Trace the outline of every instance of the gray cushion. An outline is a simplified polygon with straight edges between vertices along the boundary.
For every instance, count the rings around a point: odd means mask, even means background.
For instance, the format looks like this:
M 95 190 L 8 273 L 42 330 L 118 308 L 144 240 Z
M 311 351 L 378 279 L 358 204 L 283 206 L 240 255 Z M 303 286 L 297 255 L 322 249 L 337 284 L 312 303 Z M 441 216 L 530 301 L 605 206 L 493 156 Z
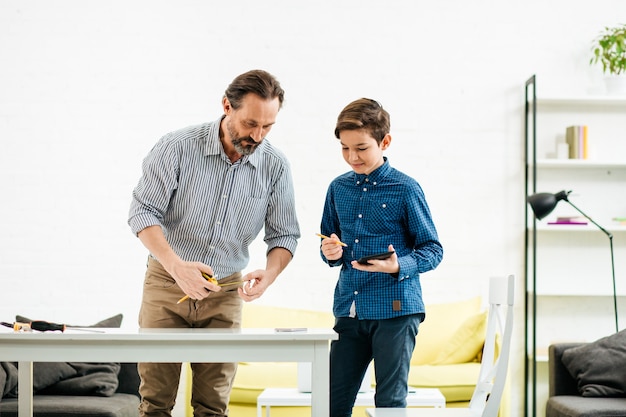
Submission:
M 626 416 L 626 398 L 594 398 L 575 396 L 564 396 L 558 396 L 550 397 L 546 405 L 546 417 L 622 417 Z
M 77 375 L 77 370 L 67 363 L 61 362 L 35 362 L 33 365 L 33 389 L 36 394 L 39 391 L 66 379 Z
M 89 363 L 71 362 L 66 364 L 74 369 L 76 374 L 73 376 L 59 381 L 43 390 L 37 392 L 38 394 L 53 395 L 77 395 L 100 396 L 112 396 L 116 391 L 118 387 L 118 374 L 120 370 L 120 363 Z
M 600 339 L 594 342 L 571 348 L 565 350 L 562 357 L 562 361 L 568 371 L 577 382 L 579 392 L 584 397 L 626 397 L 626 329 L 618 333 Z
M 58 396 L 39 395 L 35 396 L 33 406 L 35 417 L 139 417 L 139 398 L 134 395 L 118 393 L 111 397 Z M 5 417 L 18 417 L 17 409 L 18 405 L 17 399 L 8 399 L 0 403 L 0 416 Z

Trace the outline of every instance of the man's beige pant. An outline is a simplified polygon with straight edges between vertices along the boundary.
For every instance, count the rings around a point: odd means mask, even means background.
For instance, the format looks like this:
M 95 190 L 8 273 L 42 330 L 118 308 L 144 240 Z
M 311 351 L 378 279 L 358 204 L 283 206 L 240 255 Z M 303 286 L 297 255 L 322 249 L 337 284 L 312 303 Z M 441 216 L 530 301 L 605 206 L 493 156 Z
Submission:
M 196 301 L 189 299 L 177 305 L 178 300 L 185 295 L 158 261 L 150 256 L 144 283 L 143 299 L 139 316 L 139 326 L 143 328 L 239 328 L 241 324 L 242 299 L 238 295 L 237 291 L 222 291 L 214 293 L 204 300 Z M 192 363 L 192 393 L 191 404 L 194 409 L 194 416 L 199 417 L 217 416 L 222 417 L 228 415 L 228 404 L 233 381 L 237 367 L 237 363 Z M 141 381 L 139 390 L 142 398 L 140 408 L 140 416 L 170 416 L 175 402 L 181 371 L 181 363 L 139 363 L 138 367 Z M 219 281 L 224 282 L 241 280 L 241 273 L 236 273 Z M 207 350 L 211 349 L 211 345 L 207 345 Z

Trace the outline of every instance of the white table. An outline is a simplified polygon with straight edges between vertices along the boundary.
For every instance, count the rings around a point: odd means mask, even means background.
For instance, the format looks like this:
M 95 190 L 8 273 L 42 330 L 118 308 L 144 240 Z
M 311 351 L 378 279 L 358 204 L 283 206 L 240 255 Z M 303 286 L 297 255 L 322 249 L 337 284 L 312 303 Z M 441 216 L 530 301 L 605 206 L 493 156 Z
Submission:
M 270 417 L 270 408 L 273 406 L 311 406 L 311 393 L 306 393 L 300 392 L 295 388 L 267 388 L 257 398 L 257 417 L 262 417 L 262 409 L 266 406 L 266 416 Z M 437 389 L 411 389 L 409 392 L 407 398 L 407 406 L 422 407 L 430 407 L 443 408 L 446 404 L 445 396 Z M 359 392 L 355 402 L 355 406 L 374 406 L 374 390 L 366 392 Z
M 0 332 L 0 361 L 10 361 L 19 362 L 19 384 L 18 413 L 20 417 L 33 416 L 32 362 L 180 362 L 237 362 L 241 361 L 260 362 L 282 361 L 289 362 L 312 362 L 312 388 L 313 394 L 312 417 L 327 417 L 329 408 L 329 340 L 337 340 L 337 334 L 331 329 L 311 329 L 295 332 L 277 332 L 273 329 L 139 329 L 135 330 L 113 329 L 100 329 L 103 333 L 83 332 L 68 329 L 65 333 L 55 332 Z

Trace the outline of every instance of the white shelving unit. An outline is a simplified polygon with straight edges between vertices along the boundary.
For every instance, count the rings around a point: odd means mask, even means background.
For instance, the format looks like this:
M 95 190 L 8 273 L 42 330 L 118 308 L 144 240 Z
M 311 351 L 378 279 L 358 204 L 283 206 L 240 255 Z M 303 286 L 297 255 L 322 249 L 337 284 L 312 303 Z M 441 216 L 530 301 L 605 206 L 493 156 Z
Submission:
M 562 190 L 571 191 L 568 199 L 613 235 L 614 255 L 621 331 L 626 326 L 626 226 L 614 221 L 615 217 L 626 217 L 626 97 L 542 97 L 537 95 L 536 77 L 532 76 L 526 83 L 526 196 L 539 192 L 555 193 Z M 576 210 L 565 202 L 560 202 L 552 214 L 542 221 L 536 221 L 530 208 L 526 203 L 526 348 L 527 356 L 526 377 L 527 391 L 525 416 L 543 416 L 547 394 L 547 383 L 544 373 L 537 371 L 537 363 L 546 361 L 547 348 L 552 343 L 564 341 L 592 341 L 613 333 L 615 329 L 612 277 L 609 238 L 594 225 L 549 225 L 559 216 L 581 216 Z M 572 125 L 588 125 L 589 159 L 556 159 L 556 144 L 564 141 L 566 127 Z

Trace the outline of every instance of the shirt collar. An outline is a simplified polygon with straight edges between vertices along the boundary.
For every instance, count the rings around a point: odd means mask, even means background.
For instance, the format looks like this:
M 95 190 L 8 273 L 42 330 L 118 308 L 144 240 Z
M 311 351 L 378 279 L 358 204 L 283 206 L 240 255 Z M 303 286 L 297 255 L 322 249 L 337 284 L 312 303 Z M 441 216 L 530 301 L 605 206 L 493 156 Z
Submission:
M 388 161 L 387 157 L 383 157 L 384 163 L 379 167 L 369 174 L 360 174 L 354 173 L 354 179 L 356 185 L 361 185 L 366 181 L 372 184 L 376 184 L 386 177 L 391 171 L 391 167 Z

